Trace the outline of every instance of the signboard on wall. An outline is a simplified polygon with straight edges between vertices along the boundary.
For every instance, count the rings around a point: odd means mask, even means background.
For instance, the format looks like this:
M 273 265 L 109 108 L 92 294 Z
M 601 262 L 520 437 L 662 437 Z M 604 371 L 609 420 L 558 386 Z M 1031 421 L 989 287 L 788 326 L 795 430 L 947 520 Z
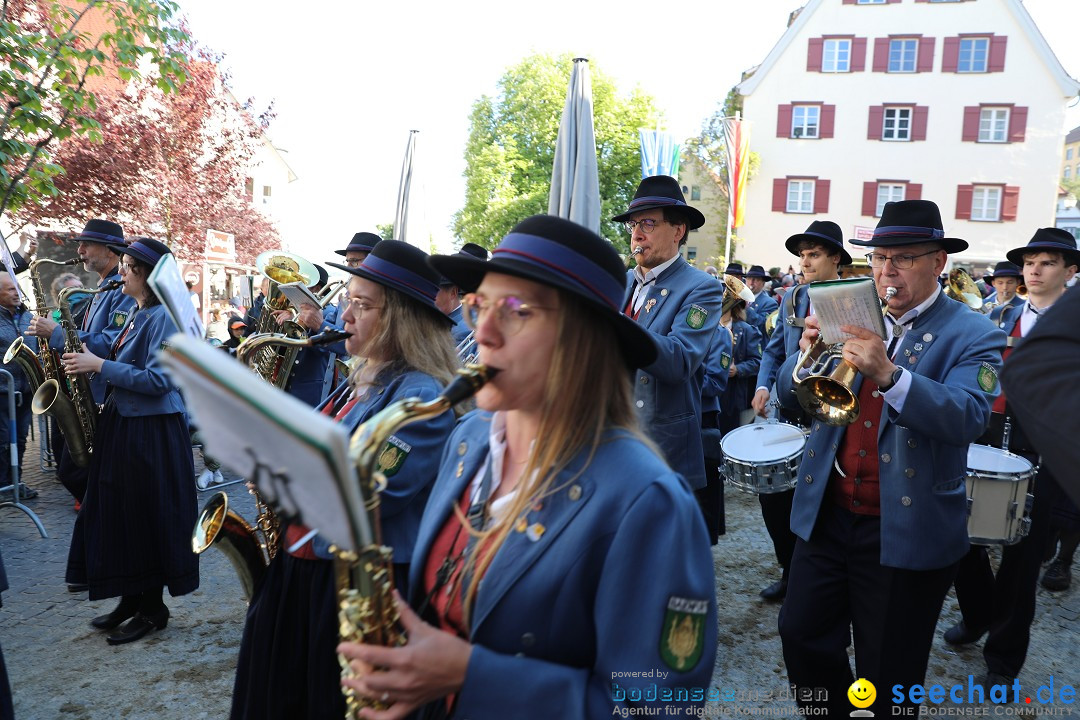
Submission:
M 207 233 L 206 249 L 205 254 L 208 262 L 229 263 L 236 263 L 235 239 L 233 234 L 223 232 L 215 230 L 209 229 Z
M 863 240 L 869 240 L 873 239 L 873 233 L 875 228 L 855 225 L 854 228 L 854 239 L 862 241 Z

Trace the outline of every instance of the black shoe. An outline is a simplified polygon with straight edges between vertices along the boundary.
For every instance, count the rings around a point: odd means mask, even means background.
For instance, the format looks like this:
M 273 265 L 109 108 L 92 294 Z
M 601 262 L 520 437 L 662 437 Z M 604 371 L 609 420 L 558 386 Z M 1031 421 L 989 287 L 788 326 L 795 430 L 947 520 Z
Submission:
M 137 614 L 137 606 L 130 609 L 118 607 L 110 613 L 96 617 L 91 621 L 91 625 L 96 628 L 102 630 L 112 630 Z
M 786 578 L 782 578 L 761 591 L 758 595 L 763 599 L 769 601 L 778 601 L 785 598 L 787 589 L 787 582 Z
M 78 593 L 87 591 L 89 587 L 87 583 L 68 583 L 67 586 L 68 592 L 74 593 Z
M 163 606 L 159 612 L 149 616 L 138 613 L 122 627 L 114 631 L 107 636 L 107 642 L 111 645 L 119 645 L 129 643 L 140 639 L 153 630 L 159 630 L 166 627 L 169 616 L 169 609 Z
M 987 632 L 988 628 L 974 629 L 969 628 L 962 619 L 961 621 L 944 633 L 943 638 L 946 642 L 952 645 L 967 645 L 978 641 Z
M 1040 581 L 1041 585 L 1048 590 L 1053 591 L 1063 591 L 1069 589 L 1071 582 L 1071 564 L 1066 564 L 1059 558 L 1051 562 L 1044 573 Z

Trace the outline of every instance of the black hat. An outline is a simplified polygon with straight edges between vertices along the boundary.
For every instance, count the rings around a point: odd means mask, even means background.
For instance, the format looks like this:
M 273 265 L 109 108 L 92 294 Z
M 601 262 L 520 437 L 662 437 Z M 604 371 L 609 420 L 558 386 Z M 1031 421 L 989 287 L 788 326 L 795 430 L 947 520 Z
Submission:
M 344 256 L 349 252 L 357 252 L 370 253 L 376 244 L 382 240 L 380 236 L 376 234 L 368 232 L 358 232 L 353 236 L 345 250 L 338 250 L 334 252 L 339 255 Z
M 741 278 L 744 276 L 744 270 L 742 264 L 738 263 L 729 263 L 724 272 L 725 275 L 730 275 Z
M 504 237 L 487 262 L 458 255 L 449 256 L 435 255 L 428 260 L 436 270 L 466 291 L 474 291 L 488 272 L 501 273 L 530 280 L 568 292 L 587 301 L 601 311 L 613 323 L 626 364 L 631 368 L 645 367 L 656 359 L 656 348 L 649 332 L 620 311 L 626 287 L 626 272 L 624 264 L 610 244 L 592 231 L 569 220 L 547 215 L 535 215 L 520 222 Z
M 355 267 L 333 263 L 327 265 L 398 291 L 414 299 L 436 314 L 449 325 L 453 325 L 453 320 L 435 306 L 435 299 L 439 289 L 439 275 L 433 271 L 426 261 L 428 257 L 427 253 L 405 242 L 394 240 L 382 240 L 376 244 L 359 266 Z
M 772 277 L 764 270 L 763 266 L 758 265 L 754 265 L 745 273 L 745 277 L 750 278 L 770 279 Z
M 467 242 L 453 255 L 468 258 L 476 258 L 485 261 L 489 259 L 489 251 L 485 248 L 475 243 Z M 451 287 L 456 284 L 448 278 L 444 277 L 440 281 L 440 285 L 446 287 Z
M 853 262 L 851 257 L 844 247 L 843 231 L 836 223 L 829 221 L 813 221 L 804 232 L 789 236 L 784 245 L 791 254 L 799 256 L 798 245 L 805 240 L 823 246 L 828 250 L 833 251 L 838 250 L 841 256 L 840 265 L 849 265 Z
M 993 272 L 987 276 L 992 280 L 1001 277 L 1022 277 L 1022 273 L 1019 267 L 1014 263 L 1006 261 L 997 262 Z
M 678 208 L 686 214 L 688 230 L 699 228 L 705 223 L 705 217 L 700 211 L 686 204 L 684 196 L 676 179 L 666 175 L 659 175 L 645 178 L 641 181 L 627 211 L 612 218 L 612 221 L 619 222 L 631 219 L 632 215 L 638 212 L 660 208 Z
M 310 287 L 325 287 L 329 279 L 328 273 L 324 267 L 317 263 L 312 263 L 318 272 L 318 279 L 316 282 L 312 283 Z
M 134 239 L 130 245 L 121 245 L 113 244 L 108 246 L 109 250 L 118 255 L 127 254 L 153 267 L 164 255 L 172 253 L 170 248 L 159 241 L 150 238 L 140 237 Z
M 1042 228 L 1037 230 L 1027 245 L 1010 251 L 1006 255 L 1009 261 L 1020 267 L 1024 264 L 1024 255 L 1029 253 L 1046 252 L 1059 252 L 1063 253 L 1066 265 L 1080 265 L 1080 254 L 1077 250 L 1076 239 L 1068 231 L 1058 228 Z
M 99 243 L 109 245 L 124 243 L 124 235 L 122 227 L 115 222 L 98 219 L 91 219 L 86 224 L 83 230 L 74 240 Z
M 885 203 L 878 225 L 870 240 L 850 240 L 853 245 L 869 247 L 889 247 L 928 243 L 939 243 L 947 253 L 958 253 L 968 248 L 968 243 L 961 239 L 945 237 L 939 209 L 935 202 L 924 200 L 906 200 Z

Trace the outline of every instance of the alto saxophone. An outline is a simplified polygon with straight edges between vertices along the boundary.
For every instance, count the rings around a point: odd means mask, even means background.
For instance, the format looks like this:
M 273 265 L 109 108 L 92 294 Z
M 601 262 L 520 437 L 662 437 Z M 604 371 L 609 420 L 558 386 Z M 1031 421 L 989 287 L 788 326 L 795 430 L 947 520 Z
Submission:
M 64 379 L 64 375 L 57 352 L 51 349 L 46 338 L 38 338 L 38 350 L 36 354 L 27 347 L 23 337 L 18 337 L 11 343 L 2 360 L 5 364 L 15 361 L 23 370 L 28 380 L 31 393 L 35 393 L 40 385 L 47 380 L 54 379 L 62 383 Z M 36 306 L 33 310 L 38 317 L 46 317 L 54 308 L 50 307 L 42 285 L 39 268 L 41 264 L 49 264 L 61 266 L 69 266 L 81 263 L 79 258 L 63 261 L 42 258 L 31 261 L 28 266 Z
M 373 544 L 354 551 L 343 551 L 335 548 L 335 571 L 339 609 L 339 632 L 342 641 L 390 646 L 404 645 L 406 639 L 400 627 L 398 611 L 393 598 L 392 549 L 381 545 L 379 491 L 386 486 L 386 478 L 377 468 L 377 461 L 391 435 L 408 424 L 437 416 L 475 395 L 496 373 L 482 365 L 469 365 L 457 371 L 458 376 L 437 398 L 425 403 L 416 398 L 407 398 L 389 406 L 358 427 L 351 437 L 349 450 L 365 500 L 365 510 L 375 535 Z M 384 710 L 385 704 L 352 694 L 352 690 L 344 689 L 347 707 L 346 720 L 352 720 L 365 706 Z M 346 658 L 339 656 L 343 677 L 352 677 L 353 673 Z

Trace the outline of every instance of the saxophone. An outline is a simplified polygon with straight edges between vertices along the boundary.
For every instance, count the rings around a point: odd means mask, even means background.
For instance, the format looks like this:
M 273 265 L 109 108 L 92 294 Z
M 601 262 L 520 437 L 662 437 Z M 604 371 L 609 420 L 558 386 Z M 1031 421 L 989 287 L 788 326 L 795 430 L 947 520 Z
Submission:
M 58 353 L 50 348 L 47 339 L 38 337 L 38 351 L 35 355 L 26 344 L 23 337 L 18 337 L 11 343 L 3 358 L 4 363 L 16 362 L 24 372 L 30 385 L 30 392 L 35 393 L 40 385 L 47 380 L 52 379 L 62 382 L 64 378 Z M 78 257 L 64 262 L 43 258 L 31 261 L 28 265 L 36 306 L 34 310 L 37 317 L 46 317 L 54 308 L 50 307 L 42 285 L 39 268 L 41 264 L 49 264 L 61 266 L 71 266 L 83 262 Z
M 476 394 L 497 372 L 480 365 L 469 365 L 457 371 L 458 376 L 437 398 L 425 403 L 416 398 L 407 398 L 387 407 L 358 427 L 351 437 L 349 452 L 365 499 L 365 510 L 374 533 L 374 543 L 354 551 L 344 551 L 332 546 L 335 557 L 335 574 L 339 607 L 339 632 L 342 641 L 390 646 L 402 646 L 406 640 L 399 623 L 399 614 L 393 598 L 392 551 L 381 544 L 379 491 L 386 486 L 386 477 L 377 469 L 378 459 L 391 435 L 408 424 L 437 416 Z M 343 689 L 346 699 L 346 720 L 352 720 L 365 706 L 384 710 L 385 704 L 354 695 L 350 689 Z M 343 677 L 352 677 L 353 673 L 346 658 L 339 656 Z
M 66 375 L 66 383 L 62 386 L 57 378 L 51 378 L 42 383 L 35 393 L 32 404 L 32 410 L 35 415 L 48 414 L 56 418 L 72 460 L 80 467 L 86 467 L 89 463 L 98 411 L 98 407 L 93 397 L 87 375 L 83 374 Z M 64 353 L 78 353 L 83 351 L 83 345 L 71 314 L 69 296 L 76 292 L 96 294 L 122 287 L 122 281 L 114 280 L 95 290 L 84 288 L 66 288 L 60 291 L 58 298 L 60 321 L 65 337 Z

